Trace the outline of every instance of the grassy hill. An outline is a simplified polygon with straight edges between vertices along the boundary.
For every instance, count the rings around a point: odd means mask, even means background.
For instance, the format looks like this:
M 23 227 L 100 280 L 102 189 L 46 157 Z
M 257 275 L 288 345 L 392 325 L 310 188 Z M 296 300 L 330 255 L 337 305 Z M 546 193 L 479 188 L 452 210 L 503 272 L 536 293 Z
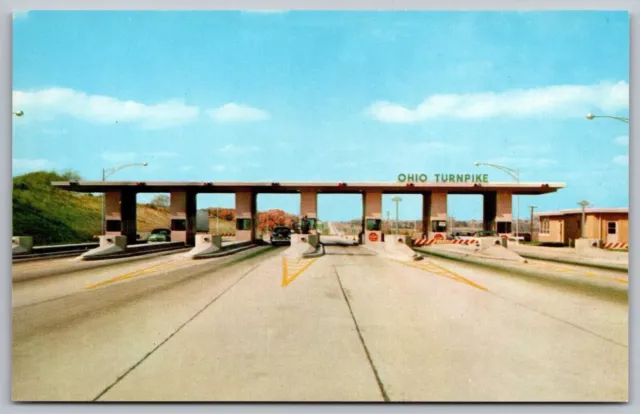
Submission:
M 13 215 L 13 236 L 32 236 L 34 245 L 42 245 L 89 242 L 95 240 L 94 236 L 101 233 L 101 213 L 102 197 L 60 190 L 49 185 L 53 181 L 65 181 L 69 179 L 68 175 L 50 171 L 40 171 L 13 177 L 12 211 Z M 137 204 L 137 232 L 146 233 L 157 227 L 169 227 L 170 216 L 168 207 L 143 204 Z M 258 230 L 263 229 L 268 217 L 270 227 L 280 224 L 288 225 L 296 217 L 281 210 L 271 210 L 259 214 Z M 221 207 L 219 211 L 218 229 L 220 233 L 235 233 L 235 210 Z M 209 208 L 210 216 L 210 231 L 214 232 L 216 228 L 216 208 Z

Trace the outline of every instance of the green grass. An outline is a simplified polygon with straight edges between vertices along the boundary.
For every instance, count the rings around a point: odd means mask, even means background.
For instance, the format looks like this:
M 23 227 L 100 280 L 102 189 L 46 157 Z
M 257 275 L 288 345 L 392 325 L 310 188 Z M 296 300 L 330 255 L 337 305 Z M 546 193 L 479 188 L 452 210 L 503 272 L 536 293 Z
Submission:
M 80 195 L 56 189 L 50 186 L 51 181 L 64 181 L 64 177 L 55 172 L 46 172 L 40 171 L 14 177 L 13 184 L 12 204 L 13 212 L 13 235 L 19 235 L 32 236 L 34 245 L 40 245 L 87 242 L 94 241 L 93 236 L 100 233 L 100 198 L 87 195 Z

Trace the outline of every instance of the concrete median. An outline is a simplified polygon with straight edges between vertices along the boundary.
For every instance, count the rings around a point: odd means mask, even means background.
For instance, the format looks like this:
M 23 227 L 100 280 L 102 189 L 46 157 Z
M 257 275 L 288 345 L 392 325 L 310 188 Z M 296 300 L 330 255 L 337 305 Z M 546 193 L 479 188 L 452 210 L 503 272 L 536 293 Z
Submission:
M 80 256 L 80 260 L 97 260 L 126 257 L 148 254 L 153 252 L 174 250 L 186 247 L 184 242 L 166 242 L 152 243 L 133 245 L 127 245 L 127 241 L 125 236 L 100 236 L 100 246 L 85 253 Z
M 467 263 L 479 266 L 511 275 L 517 275 L 527 277 L 542 283 L 587 293 L 607 300 L 611 300 L 619 302 L 628 302 L 628 285 L 596 278 L 577 278 L 567 274 L 562 274 L 543 270 L 532 267 L 528 267 L 527 262 L 520 262 L 505 260 L 499 260 L 477 256 L 466 255 L 440 249 L 434 249 L 430 247 L 413 249 L 426 255 L 448 260 Z

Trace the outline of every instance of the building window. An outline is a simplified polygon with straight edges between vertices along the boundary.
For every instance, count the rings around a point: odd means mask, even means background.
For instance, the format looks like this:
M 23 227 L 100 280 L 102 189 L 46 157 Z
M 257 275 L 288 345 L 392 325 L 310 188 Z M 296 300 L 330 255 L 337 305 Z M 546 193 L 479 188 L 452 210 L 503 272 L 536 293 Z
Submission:
M 497 233 L 501 234 L 505 233 L 507 234 L 511 233 L 512 222 L 497 222 Z
M 541 219 L 541 223 L 540 232 L 542 234 L 548 234 L 550 233 L 550 229 L 549 220 L 548 218 L 543 218 L 545 219 Z
M 615 222 L 608 222 L 608 234 L 616 234 L 616 228 L 617 223 Z
M 366 227 L 367 231 L 380 231 L 381 229 L 381 220 L 379 219 L 367 219 L 366 222 Z
M 120 220 L 107 220 L 106 223 L 106 231 L 109 232 L 120 232 L 122 229 L 122 224 Z
M 186 231 L 187 229 L 187 220 L 183 219 L 172 219 L 171 222 L 171 230 L 174 231 Z
M 432 221 L 432 232 L 441 233 L 446 232 L 447 228 L 447 222 L 443 220 L 439 220 L 435 221 Z
M 251 219 L 247 218 L 240 218 L 236 220 L 236 230 L 251 230 Z

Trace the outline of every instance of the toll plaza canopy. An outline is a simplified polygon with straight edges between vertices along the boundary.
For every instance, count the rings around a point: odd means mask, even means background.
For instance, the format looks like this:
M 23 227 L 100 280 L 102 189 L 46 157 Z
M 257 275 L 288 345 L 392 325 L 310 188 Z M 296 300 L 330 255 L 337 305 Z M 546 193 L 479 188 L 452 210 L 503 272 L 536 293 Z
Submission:
M 105 223 L 105 236 L 124 235 L 129 243 L 136 242 L 136 193 L 170 193 L 170 216 L 171 240 L 194 244 L 196 229 L 197 193 L 235 193 L 236 228 L 235 237 L 237 241 L 252 241 L 256 240 L 257 210 L 257 195 L 263 193 L 300 193 L 300 214 L 315 223 L 318 218 L 317 194 L 362 194 L 363 204 L 363 240 L 374 242 L 381 240 L 382 206 L 382 195 L 390 193 L 414 193 L 422 197 L 422 234 L 426 237 L 445 237 L 447 230 L 447 198 L 449 194 L 477 194 L 483 196 L 483 229 L 505 234 L 512 232 L 512 195 L 535 195 L 555 192 L 566 185 L 559 183 L 548 183 L 428 182 L 411 183 L 401 182 L 177 182 L 69 181 L 52 183 L 53 187 L 76 192 L 104 192 Z M 316 232 L 314 223 L 310 231 Z
M 487 192 L 506 192 L 516 195 L 535 195 L 551 193 L 565 187 L 565 183 L 503 183 L 499 182 L 481 183 L 456 183 L 440 182 L 418 183 L 384 182 L 179 182 L 167 181 L 145 182 L 117 181 L 67 181 L 65 182 L 52 182 L 52 186 L 65 190 L 88 193 L 97 192 L 107 192 L 129 190 L 140 193 L 186 192 L 209 193 L 225 193 L 244 192 L 267 193 L 295 193 L 311 191 L 322 193 L 334 193 L 338 194 L 371 192 L 378 193 L 407 193 L 441 192 L 452 194 L 483 194 Z

